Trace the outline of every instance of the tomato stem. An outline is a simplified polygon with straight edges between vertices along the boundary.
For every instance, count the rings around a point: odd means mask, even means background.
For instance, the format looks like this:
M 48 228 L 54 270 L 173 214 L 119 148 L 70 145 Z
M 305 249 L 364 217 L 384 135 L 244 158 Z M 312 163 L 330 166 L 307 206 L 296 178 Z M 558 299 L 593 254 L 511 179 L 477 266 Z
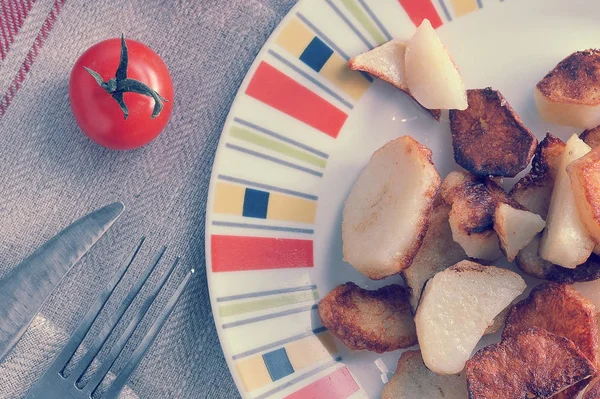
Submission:
M 120 62 L 116 72 L 115 77 L 105 82 L 99 74 L 88 67 L 84 67 L 88 73 L 92 76 L 101 87 L 116 100 L 124 114 L 124 119 L 128 119 L 129 111 L 123 97 L 123 93 L 130 92 L 141 94 L 153 98 L 155 102 L 151 118 L 155 118 L 159 116 L 164 106 L 164 102 L 169 102 L 157 92 L 144 83 L 134 79 L 127 78 L 128 56 L 128 50 L 123 34 L 121 40 L 121 47 Z

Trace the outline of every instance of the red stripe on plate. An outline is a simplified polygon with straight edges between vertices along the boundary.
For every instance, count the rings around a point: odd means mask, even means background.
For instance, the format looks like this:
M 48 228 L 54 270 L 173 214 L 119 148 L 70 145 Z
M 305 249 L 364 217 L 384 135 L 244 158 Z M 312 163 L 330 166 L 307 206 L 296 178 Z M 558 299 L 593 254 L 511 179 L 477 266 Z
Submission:
M 360 389 L 347 367 L 343 367 L 287 396 L 285 399 L 305 399 L 309 398 L 314 399 L 345 399 L 349 397 Z
M 12 100 L 21 86 L 27 74 L 31 68 L 51 30 L 66 0 L 56 0 L 50 12 L 43 23 L 42 27 L 20 68 L 4 96 L 0 100 L 0 118 L 5 114 Z
M 284 113 L 313 127 L 334 138 L 337 137 L 348 116 L 348 115 L 328 102 L 318 95 L 267 63 L 262 61 L 253 76 L 247 89 L 246 94 Z
M 0 8 L 1 12 L 0 17 L 0 61 L 5 59 L 11 44 L 12 44 L 33 5 L 34 0 L 0 0 Z
M 211 239 L 212 267 L 213 272 L 222 272 L 255 270 L 314 267 L 313 252 L 313 242 L 309 240 L 235 236 L 213 235 Z
M 413 23 L 418 27 L 426 17 L 432 23 L 433 28 L 437 28 L 443 24 L 441 19 L 434 6 L 430 0 L 398 0 L 401 5 L 409 16 Z

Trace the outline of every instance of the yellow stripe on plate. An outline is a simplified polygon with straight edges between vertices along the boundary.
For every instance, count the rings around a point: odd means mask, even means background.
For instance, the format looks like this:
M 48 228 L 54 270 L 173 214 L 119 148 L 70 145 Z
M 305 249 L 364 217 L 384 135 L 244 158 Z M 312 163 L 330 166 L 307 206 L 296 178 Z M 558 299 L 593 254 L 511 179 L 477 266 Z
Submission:
M 216 213 L 220 213 L 238 215 L 242 215 L 245 193 L 245 187 L 238 185 L 231 184 L 220 182 L 217 183 L 214 205 L 213 211 Z
M 294 370 L 299 370 L 310 366 L 324 359 L 329 358 L 334 354 L 338 352 L 332 335 L 327 331 L 316 336 L 312 336 L 298 341 L 293 342 L 286 346 L 286 352 Z
M 452 6 L 454 10 L 456 15 L 460 17 L 478 9 L 476 0 L 451 0 Z
M 356 100 L 359 100 L 370 85 L 370 82 L 363 76 L 359 72 L 350 70 L 345 60 L 341 56 L 334 52 L 322 68 L 319 73 L 325 77 L 351 97 Z
M 277 38 L 276 42 L 285 49 L 296 57 L 300 57 L 303 52 L 314 38 L 315 37 L 314 33 L 307 28 L 301 21 L 294 17 L 283 29 Z
M 246 392 L 251 392 L 272 382 L 271 378 L 262 356 L 251 356 L 251 357 L 241 360 L 236 363 L 236 367 L 240 376 Z
M 313 201 L 277 193 L 270 193 L 267 215 L 267 219 L 291 221 L 311 224 L 315 222 L 317 205 L 316 201 Z

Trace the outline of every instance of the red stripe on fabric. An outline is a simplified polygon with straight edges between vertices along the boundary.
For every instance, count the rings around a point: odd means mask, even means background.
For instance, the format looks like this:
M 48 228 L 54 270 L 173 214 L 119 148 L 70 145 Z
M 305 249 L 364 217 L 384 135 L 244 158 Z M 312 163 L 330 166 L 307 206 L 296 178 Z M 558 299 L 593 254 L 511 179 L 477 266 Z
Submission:
M 442 25 L 443 23 L 431 0 L 398 0 L 401 5 L 409 16 L 413 23 L 418 27 L 425 18 L 429 19 L 434 29 Z
M 309 240 L 235 236 L 213 235 L 211 239 L 212 272 L 229 272 L 233 271 L 279 269 L 313 267 L 314 263 L 313 256 L 313 241 Z
M 285 399 L 346 399 L 356 392 L 360 389 L 347 367 L 343 367 L 324 377 L 316 381 L 285 397 Z
M 4 116 L 12 100 L 21 86 L 36 59 L 38 54 L 49 34 L 66 0 L 56 0 L 49 14 L 46 18 L 32 46 L 26 56 L 20 68 L 4 96 L 0 100 L 0 118 Z
M 262 61 L 253 76 L 247 89 L 246 94 L 284 113 L 309 125 L 334 138 L 337 137 L 346 120 L 348 115 L 318 95 L 267 63 Z
M 0 5 L 2 12 L 2 18 L 0 18 L 0 61 L 5 59 L 10 47 L 23 24 L 35 1 L 36 0 L 0 0 Z

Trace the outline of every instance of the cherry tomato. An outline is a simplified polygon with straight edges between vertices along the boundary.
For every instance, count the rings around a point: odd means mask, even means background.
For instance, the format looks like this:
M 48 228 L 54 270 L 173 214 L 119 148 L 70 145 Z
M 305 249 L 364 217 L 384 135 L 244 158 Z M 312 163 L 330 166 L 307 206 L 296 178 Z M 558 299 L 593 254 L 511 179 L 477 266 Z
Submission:
M 76 62 L 71 73 L 69 88 L 70 101 L 72 110 L 79 127 L 90 139 L 107 148 L 123 150 L 136 148 L 145 145 L 158 136 L 167 124 L 172 111 L 174 93 L 172 81 L 167 67 L 158 54 L 140 42 L 116 38 L 100 42 L 88 49 Z

